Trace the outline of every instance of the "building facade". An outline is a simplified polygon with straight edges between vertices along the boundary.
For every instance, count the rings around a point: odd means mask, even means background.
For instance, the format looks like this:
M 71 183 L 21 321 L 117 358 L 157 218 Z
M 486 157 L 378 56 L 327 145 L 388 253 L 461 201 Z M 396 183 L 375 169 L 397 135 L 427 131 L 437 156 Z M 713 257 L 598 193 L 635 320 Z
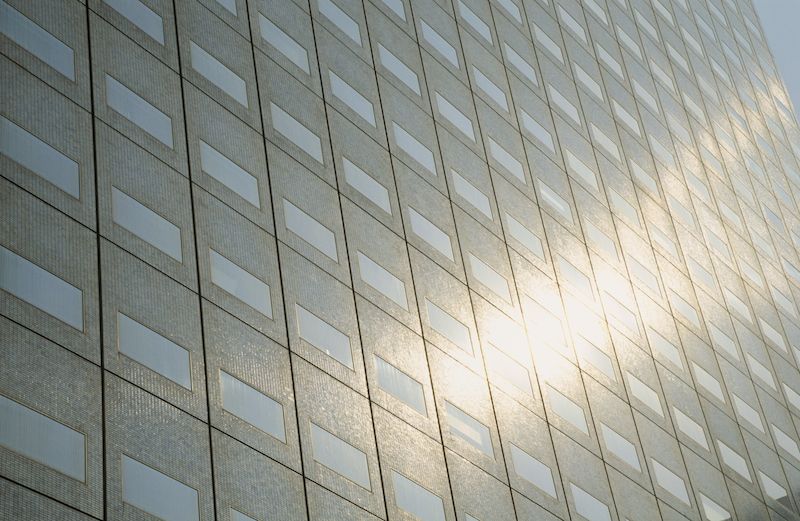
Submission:
M 508 521 L 800 520 L 800 212 L 800 130 L 749 0 L 0 0 L 0 520 L 333 521 L 345 520 Z

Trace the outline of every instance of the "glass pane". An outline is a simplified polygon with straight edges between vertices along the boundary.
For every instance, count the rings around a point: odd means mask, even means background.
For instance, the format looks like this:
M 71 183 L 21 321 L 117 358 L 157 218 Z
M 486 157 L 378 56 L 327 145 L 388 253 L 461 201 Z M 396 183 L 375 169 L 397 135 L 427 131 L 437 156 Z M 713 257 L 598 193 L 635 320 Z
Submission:
M 519 476 L 524 479 L 554 498 L 558 498 L 554 483 L 551 470 L 548 466 L 544 464 L 515 445 L 511 444 L 511 456 L 514 469 Z
M 83 298 L 82 291 L 58 277 L 0 245 L 0 288 L 25 301 L 78 330 L 83 331 Z
M 172 121 L 169 117 L 137 94 L 112 77 L 106 74 L 106 94 L 108 106 L 170 148 L 173 148 Z
M 310 426 L 314 459 L 318 462 L 366 489 L 371 490 L 370 478 L 368 464 L 366 455 L 358 449 L 349 444 L 322 428 L 311 422 Z
M 122 455 L 122 470 L 123 500 L 127 503 L 165 521 L 199 521 L 198 494 L 196 490 L 130 457 Z
M 248 107 L 247 86 L 244 80 L 202 48 L 195 43 L 190 41 L 190 54 L 192 67 L 199 73 L 230 96 L 244 107 Z
M 119 351 L 137 362 L 155 371 L 169 379 L 190 390 L 192 389 L 190 362 L 190 354 L 186 349 L 118 311 L 117 315 L 118 343 Z
M 298 332 L 301 338 L 305 340 L 315 347 L 349 368 L 353 369 L 352 352 L 349 337 L 304 308 L 296 304 L 295 306 L 297 318 Z
M 210 265 L 212 282 L 222 289 L 269 318 L 272 318 L 270 287 L 265 283 L 214 250 L 210 250 Z
M 427 416 L 424 394 L 422 385 L 418 382 L 381 358 L 375 356 L 378 383 L 381 388 L 405 403 L 421 414 Z
M 494 458 L 490 432 L 487 427 L 471 416 L 449 402 L 445 401 L 445 407 L 447 414 L 447 418 L 451 433 L 463 439 L 488 456 Z
M 223 408 L 229 412 L 281 441 L 286 443 L 283 409 L 282 405 L 259 391 L 224 371 L 220 371 L 220 380 L 222 392 L 222 400 Z
M 86 460 L 84 435 L 15 401 L 0 395 L 0 445 L 45 465 L 81 482 L 86 481 L 85 464 Z
M 27 169 L 46 180 L 65 192 L 76 198 L 80 197 L 80 175 L 79 164 L 27 131 L 4 117 L 0 116 L 0 152 Z
M 395 501 L 398 507 L 421 521 L 445 521 L 444 507 L 441 498 L 396 471 L 392 471 L 392 480 L 395 491 Z
M 41 27 L 5 2 L 0 0 L 0 32 L 8 37 L 64 76 L 71 80 L 75 80 L 74 59 L 74 53 L 72 49 Z
M 112 187 L 112 217 L 115 222 L 140 238 L 167 254 L 178 262 L 182 262 L 181 237 L 180 229 L 157 213 L 115 187 Z

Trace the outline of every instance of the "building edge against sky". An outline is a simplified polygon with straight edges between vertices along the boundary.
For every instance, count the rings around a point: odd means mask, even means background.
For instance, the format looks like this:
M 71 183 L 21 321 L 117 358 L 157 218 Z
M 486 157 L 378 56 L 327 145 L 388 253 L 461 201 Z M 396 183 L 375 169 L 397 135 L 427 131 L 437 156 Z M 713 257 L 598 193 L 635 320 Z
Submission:
M 800 129 L 751 2 L 744 0 L 0 0 L 0 520 L 480 520 L 800 520 L 800 213 Z

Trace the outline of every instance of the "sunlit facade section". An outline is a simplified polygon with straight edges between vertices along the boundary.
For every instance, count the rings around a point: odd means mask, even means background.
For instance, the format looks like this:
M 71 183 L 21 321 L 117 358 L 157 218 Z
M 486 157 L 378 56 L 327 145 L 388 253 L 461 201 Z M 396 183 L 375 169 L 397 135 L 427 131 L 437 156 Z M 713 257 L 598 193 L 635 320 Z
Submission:
M 0 520 L 305 521 L 653 521 L 800 520 L 800 130 L 751 0 L 0 0 Z

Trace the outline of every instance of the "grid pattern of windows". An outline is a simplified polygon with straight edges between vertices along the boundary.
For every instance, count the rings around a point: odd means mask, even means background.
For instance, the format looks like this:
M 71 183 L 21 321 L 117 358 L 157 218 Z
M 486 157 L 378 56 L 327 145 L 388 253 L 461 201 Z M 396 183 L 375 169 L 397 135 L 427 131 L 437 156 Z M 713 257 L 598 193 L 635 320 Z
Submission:
M 653 520 L 800 519 L 800 129 L 749 0 L 0 0 L 0 517 L 13 519 L 316 520 Z

